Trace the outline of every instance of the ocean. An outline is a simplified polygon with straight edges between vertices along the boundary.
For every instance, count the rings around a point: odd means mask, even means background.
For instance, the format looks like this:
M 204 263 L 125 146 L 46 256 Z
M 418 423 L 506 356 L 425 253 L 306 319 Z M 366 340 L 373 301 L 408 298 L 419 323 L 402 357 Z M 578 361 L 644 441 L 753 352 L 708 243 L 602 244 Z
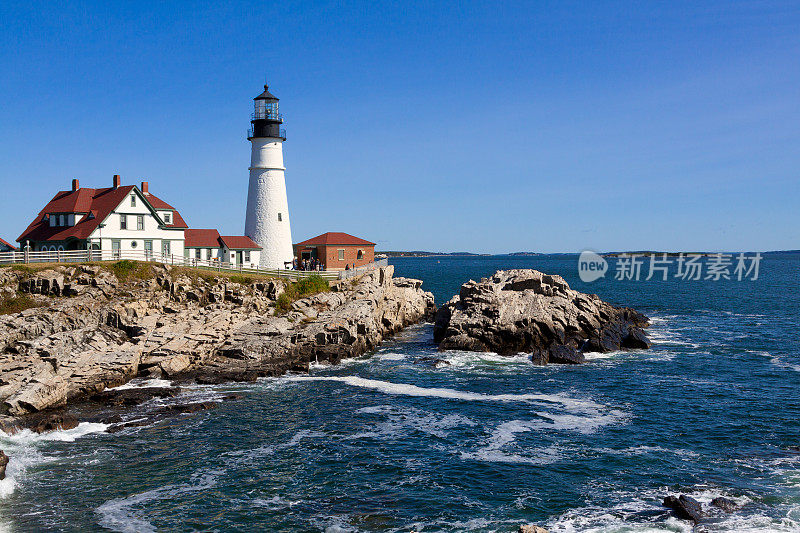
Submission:
M 576 256 L 527 256 L 394 258 L 395 275 L 422 279 L 439 304 L 451 299 L 463 282 L 510 268 L 532 268 L 564 276 L 571 287 L 638 310 L 651 317 L 652 350 L 590 355 L 587 365 L 534 367 L 526 357 L 436 351 L 430 323 L 409 328 L 371 354 L 333 367 L 313 366 L 310 376 L 294 375 L 242 384 L 190 387 L 179 397 L 153 402 L 185 402 L 219 398 L 234 391 L 242 397 L 215 408 L 109 434 L 104 424 L 83 423 L 73 430 L 37 435 L 26 432 L 0 438 L 0 446 L 11 458 L 7 478 L 0 482 L 0 531 L 306 531 L 353 532 L 516 531 L 520 524 L 537 523 L 554 532 L 630 532 L 693 531 L 692 524 L 669 516 L 659 505 L 666 495 L 684 493 L 706 503 L 716 496 L 730 497 L 741 507 L 734 514 L 713 514 L 704 523 L 705 531 L 800 532 L 800 254 L 768 254 L 762 259 L 758 280 L 615 280 L 612 273 L 590 284 L 578 280 Z M 149 408 L 146 403 L 125 415 L 133 419 Z

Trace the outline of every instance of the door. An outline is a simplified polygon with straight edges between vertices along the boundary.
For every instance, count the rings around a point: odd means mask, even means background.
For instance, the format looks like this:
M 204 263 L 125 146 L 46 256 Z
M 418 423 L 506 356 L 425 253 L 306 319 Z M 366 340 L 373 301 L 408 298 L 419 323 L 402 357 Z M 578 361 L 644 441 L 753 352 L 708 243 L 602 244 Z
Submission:
M 146 260 L 150 260 L 152 258 L 153 248 L 153 244 L 152 240 L 145 240 L 144 243 L 144 248 L 145 256 Z
M 168 258 L 171 254 L 171 242 L 168 240 L 163 240 L 162 243 L 162 251 L 163 259 L 164 259 Z
M 120 240 L 112 240 L 112 256 L 115 260 L 120 258 L 120 251 L 121 247 Z
M 236 254 L 236 264 L 238 265 L 242 265 L 243 261 L 243 252 L 241 251 L 237 251 Z

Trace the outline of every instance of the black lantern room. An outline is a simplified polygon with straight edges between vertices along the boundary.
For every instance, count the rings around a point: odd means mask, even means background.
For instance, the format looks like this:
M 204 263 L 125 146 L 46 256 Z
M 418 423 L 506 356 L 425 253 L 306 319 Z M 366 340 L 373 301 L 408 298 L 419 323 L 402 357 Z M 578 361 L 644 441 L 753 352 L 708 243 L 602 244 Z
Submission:
M 268 89 L 268 85 L 264 85 L 264 92 L 254 98 L 254 111 L 251 122 L 252 126 L 248 133 L 248 139 L 257 138 L 278 138 L 284 140 L 286 137 L 284 129 L 280 127 L 282 123 L 282 116 L 279 112 L 278 98 L 271 94 Z

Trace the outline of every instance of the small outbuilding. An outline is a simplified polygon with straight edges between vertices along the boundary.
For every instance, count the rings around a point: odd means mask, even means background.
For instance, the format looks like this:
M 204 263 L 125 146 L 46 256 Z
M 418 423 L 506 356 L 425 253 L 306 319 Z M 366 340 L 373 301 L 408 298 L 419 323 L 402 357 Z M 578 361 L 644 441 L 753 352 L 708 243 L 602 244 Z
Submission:
M 375 243 L 341 232 L 328 232 L 294 245 L 294 252 L 298 265 L 302 266 L 304 261 L 317 259 L 325 270 L 345 270 L 348 266 L 352 268 L 362 266 L 373 262 Z

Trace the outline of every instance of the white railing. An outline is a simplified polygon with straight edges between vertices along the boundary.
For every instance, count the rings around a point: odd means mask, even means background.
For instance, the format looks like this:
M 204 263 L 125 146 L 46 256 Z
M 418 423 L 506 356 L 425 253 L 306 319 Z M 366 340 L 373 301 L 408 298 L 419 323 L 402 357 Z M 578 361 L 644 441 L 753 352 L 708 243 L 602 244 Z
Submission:
M 339 279 L 347 279 L 352 278 L 376 268 L 384 267 L 388 266 L 388 258 L 383 258 L 363 266 L 348 270 L 340 271 Z
M 96 250 L 75 250 L 73 251 L 48 251 L 36 252 L 24 251 L 0 253 L 0 265 L 35 263 L 73 263 L 128 260 L 156 262 L 173 265 L 216 271 L 236 272 L 286 278 L 295 280 L 316 274 L 325 279 L 329 280 L 340 279 L 340 272 L 334 271 L 307 271 L 272 269 L 263 268 L 256 264 L 237 264 L 210 259 L 205 260 L 177 255 L 142 251 Z

